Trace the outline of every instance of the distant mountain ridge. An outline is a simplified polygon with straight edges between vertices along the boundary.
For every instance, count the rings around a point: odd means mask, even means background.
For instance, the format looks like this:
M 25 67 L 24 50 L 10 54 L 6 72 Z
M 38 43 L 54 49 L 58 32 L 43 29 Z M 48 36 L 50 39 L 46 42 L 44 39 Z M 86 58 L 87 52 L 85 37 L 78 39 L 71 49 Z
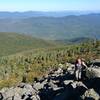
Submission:
M 50 17 L 62 17 L 72 15 L 84 15 L 94 13 L 100 13 L 98 10 L 98 12 L 88 11 L 46 11 L 48 12 L 44 11 L 32 11 L 18 12 L 12 12 L 4 11 L 0 11 L 0 18 L 23 18 L 36 17 L 43 17 L 41 16 Z
M 85 15 L 81 15 L 75 16 L 77 15 L 71 15 L 63 17 L 56 17 L 44 16 L 32 17 L 28 17 L 26 18 L 22 17 L 18 19 L 16 17 L 12 18 L 13 17 L 7 18 L 1 18 L 0 21 L 0 32 L 13 32 L 26 34 L 31 35 L 34 37 L 39 38 L 53 40 L 57 40 L 70 39 L 83 37 L 92 38 L 100 39 L 100 14 L 89 14 Z M 20 16 L 22 16 L 21 13 Z

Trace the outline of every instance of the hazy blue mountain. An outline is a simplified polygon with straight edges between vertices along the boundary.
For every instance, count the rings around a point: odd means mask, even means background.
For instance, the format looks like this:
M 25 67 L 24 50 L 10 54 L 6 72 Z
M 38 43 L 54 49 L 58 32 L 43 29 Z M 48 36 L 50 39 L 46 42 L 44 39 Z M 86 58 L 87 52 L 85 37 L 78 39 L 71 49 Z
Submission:
M 99 12 L 85 11 L 60 11 L 50 12 L 36 11 L 32 11 L 18 12 L 6 12 L 8 11 L 4 12 L 3 11 L 1 12 L 0 13 L 0 18 L 22 18 L 35 17 L 39 17 L 43 16 L 48 17 L 62 17 L 72 15 L 84 15 L 92 13 L 97 13 Z
M 16 19 L 17 18 L 4 18 L 0 19 L 0 32 L 13 32 L 27 34 L 31 35 L 38 38 L 49 39 L 53 39 L 57 40 L 61 39 L 70 39 L 84 37 L 95 38 L 100 39 L 100 14 L 89 14 L 87 15 L 77 15 L 79 16 L 72 15 L 64 17 L 42 17 L 44 16 L 38 17 L 32 17 Z

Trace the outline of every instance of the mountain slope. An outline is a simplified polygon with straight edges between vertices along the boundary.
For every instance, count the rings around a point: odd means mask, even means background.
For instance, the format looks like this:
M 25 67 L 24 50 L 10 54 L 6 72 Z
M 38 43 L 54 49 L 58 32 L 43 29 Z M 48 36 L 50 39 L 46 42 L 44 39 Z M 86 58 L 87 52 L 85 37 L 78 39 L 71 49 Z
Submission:
M 34 38 L 30 36 L 18 34 L 16 33 L 0 33 L 0 56 L 5 56 L 11 54 L 13 54 L 19 52 L 28 50 L 32 49 L 43 48 L 48 47 L 55 46 L 55 43 L 49 41 L 45 41 L 41 39 Z

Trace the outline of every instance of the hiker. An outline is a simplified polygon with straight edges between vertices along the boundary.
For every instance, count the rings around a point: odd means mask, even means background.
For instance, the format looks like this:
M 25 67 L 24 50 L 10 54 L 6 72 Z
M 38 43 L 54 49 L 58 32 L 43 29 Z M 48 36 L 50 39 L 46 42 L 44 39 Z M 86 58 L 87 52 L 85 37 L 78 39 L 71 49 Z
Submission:
M 81 80 L 82 78 L 82 72 L 84 68 L 87 68 L 87 66 L 84 61 L 84 59 L 82 59 L 78 58 L 75 63 L 75 74 L 76 80 Z

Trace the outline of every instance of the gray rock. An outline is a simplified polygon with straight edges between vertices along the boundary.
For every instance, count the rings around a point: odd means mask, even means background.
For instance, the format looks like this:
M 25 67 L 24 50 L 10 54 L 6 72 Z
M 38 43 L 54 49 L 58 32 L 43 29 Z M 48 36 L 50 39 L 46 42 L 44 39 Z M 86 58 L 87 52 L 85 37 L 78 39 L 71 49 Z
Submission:
M 52 91 L 57 91 L 63 89 L 63 87 L 56 87 L 52 89 L 54 90 Z
M 3 98 L 4 99 L 0 99 L 1 100 L 27 100 L 25 99 L 34 100 L 40 100 L 39 95 L 38 97 L 37 91 L 34 90 L 30 84 L 20 83 L 22 84 L 17 85 L 19 86 L 8 88 L 10 89 L 6 88 L 8 89 L 2 89 L 1 91 Z M 36 98 L 38 99 L 33 99 L 33 97 Z
M 20 95 L 17 93 L 16 94 L 13 98 L 13 100 L 22 100 Z
M 46 83 L 44 82 L 40 83 L 40 82 L 36 83 L 32 86 L 37 90 L 43 89 L 43 88 Z
M 9 100 L 15 95 L 16 91 L 15 92 L 14 87 L 10 88 L 3 93 L 2 93 L 5 100 L 7 100 L 5 99 Z
M 80 87 L 81 86 L 87 89 L 88 89 L 86 85 L 85 85 L 81 82 L 76 81 L 71 84 L 73 88 Z
M 73 82 L 73 80 L 65 80 L 64 83 L 65 85 L 69 85 L 68 84 Z
M 67 70 L 70 74 L 74 74 L 75 69 L 75 65 L 68 63 L 67 64 L 68 67 Z
M 37 94 L 36 96 L 34 95 L 30 98 L 33 100 L 40 100 L 40 98 Z
M 94 68 L 88 68 L 86 71 L 86 76 L 89 78 L 100 78 L 100 68 L 96 68 L 92 67 Z
M 84 100 L 86 98 L 93 98 L 95 100 L 100 100 L 100 97 L 98 93 L 97 92 L 96 93 L 94 89 L 90 89 L 88 90 L 82 95 L 82 99 Z
M 56 85 L 51 81 L 47 84 L 54 90 L 56 88 L 58 88 L 57 85 Z

